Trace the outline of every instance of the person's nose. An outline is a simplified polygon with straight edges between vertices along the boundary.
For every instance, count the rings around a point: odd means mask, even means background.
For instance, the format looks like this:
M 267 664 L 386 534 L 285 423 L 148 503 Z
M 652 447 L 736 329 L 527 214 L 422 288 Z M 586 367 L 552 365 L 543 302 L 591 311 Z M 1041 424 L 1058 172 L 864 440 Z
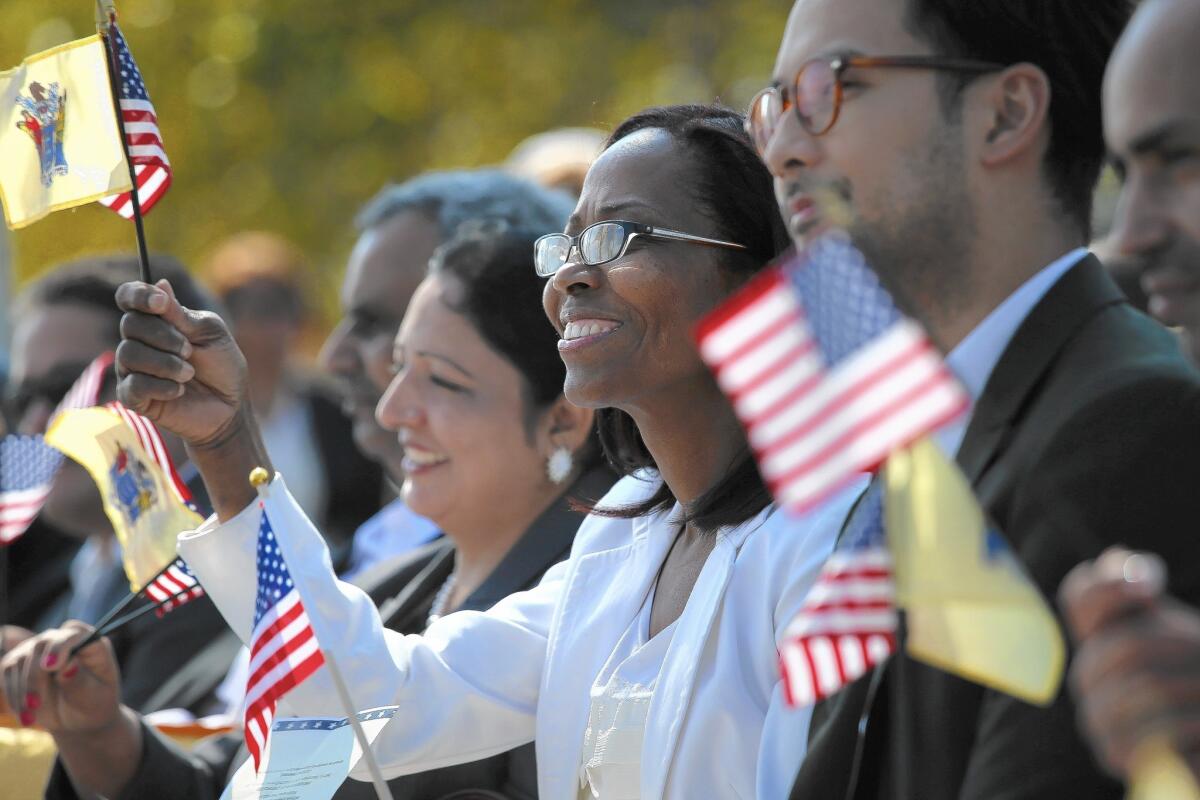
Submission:
M 402 370 L 394 376 L 377 405 L 375 414 L 377 422 L 385 429 L 396 432 L 419 425 L 424 416 L 417 394 L 410 385 L 412 380 L 407 371 Z
M 1160 188 L 1153 182 L 1141 177 L 1131 175 L 1123 186 L 1118 199 L 1112 234 L 1112 243 L 1118 255 L 1125 257 L 1145 255 L 1163 247 L 1170 239 L 1173 225 L 1170 215 L 1170 204 Z
M 556 294 L 563 298 L 586 290 L 598 288 L 601 278 L 601 267 L 585 265 L 577 255 L 574 260 L 569 261 L 561 267 L 550 280 L 550 285 Z
M 823 156 L 819 137 L 813 136 L 801 125 L 794 112 L 789 110 L 781 116 L 762 154 L 762 158 L 769 170 L 776 178 L 783 179 L 796 178 L 804 169 L 810 169 L 819 164 Z

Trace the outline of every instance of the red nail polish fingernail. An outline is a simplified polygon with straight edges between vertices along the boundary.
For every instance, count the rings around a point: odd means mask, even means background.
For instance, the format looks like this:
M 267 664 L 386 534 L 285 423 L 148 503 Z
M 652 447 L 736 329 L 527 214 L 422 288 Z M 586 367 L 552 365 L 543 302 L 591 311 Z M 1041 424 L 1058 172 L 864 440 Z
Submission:
M 32 712 L 28 711 L 22 711 L 19 716 L 20 721 L 23 726 L 28 727 L 32 725 L 34 721 L 34 716 Z
M 74 677 L 78 671 L 80 665 L 74 664 L 61 673 L 61 677 L 65 679 L 69 679 Z
M 28 709 L 35 712 L 40 706 L 40 699 L 38 695 L 33 693 L 27 694 L 25 704 Z
M 58 661 L 58 655 L 54 653 L 47 653 L 43 660 L 44 667 L 48 669 L 53 668 Z

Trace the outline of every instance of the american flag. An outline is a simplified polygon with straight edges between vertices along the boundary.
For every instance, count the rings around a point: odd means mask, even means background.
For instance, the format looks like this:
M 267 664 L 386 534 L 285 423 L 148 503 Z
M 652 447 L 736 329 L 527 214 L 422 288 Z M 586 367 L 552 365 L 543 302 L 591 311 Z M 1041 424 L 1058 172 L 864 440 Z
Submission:
M 155 424 L 149 419 L 128 409 L 117 402 L 110 402 L 105 406 L 119 414 L 128 427 L 132 429 L 143 449 L 167 478 L 167 483 L 178 500 L 193 510 L 197 510 L 192 495 L 186 484 L 181 478 Z
M 841 544 L 828 559 L 795 619 L 790 623 L 779 651 L 786 700 L 793 706 L 807 706 L 835 692 L 860 677 L 895 651 L 897 619 L 892 561 L 884 536 L 882 509 L 882 484 L 873 481 L 852 515 Z
M 146 214 L 169 188 L 171 181 L 171 169 L 158 126 L 155 109 L 148 96 L 142 77 L 123 37 L 114 20 L 109 27 L 110 44 L 115 50 L 118 70 L 119 100 L 124 131 L 130 158 L 134 166 L 141 212 Z M 124 192 L 102 198 L 99 202 L 128 220 L 133 218 L 132 192 Z
M 0 440 L 0 545 L 10 544 L 22 535 L 37 516 L 48 495 L 53 480 L 63 460 L 62 454 L 45 443 L 41 435 L 27 436 L 9 435 Z
M 859 252 L 842 235 L 830 234 L 818 240 L 792 262 L 768 269 L 701 323 L 697 335 L 700 350 L 744 425 L 762 475 L 780 505 L 797 514 L 811 510 L 863 472 L 876 468 L 892 452 L 958 416 L 969 407 L 969 397 L 942 362 L 940 355 L 917 324 L 901 315 Z
M 155 612 L 159 617 L 185 603 L 204 595 L 203 589 L 182 558 L 177 558 L 156 576 L 150 580 L 142 590 L 145 596 L 159 605 Z
M 40 511 L 52 487 L 52 482 L 63 459 L 62 453 L 47 445 L 41 435 L 26 436 L 10 435 L 0 440 L 0 547 L 12 543 L 26 531 Z M 106 352 L 97 357 L 80 375 L 59 404 L 56 411 L 90 407 L 96 404 L 107 371 L 113 362 L 114 353 Z
M 264 508 L 260 526 L 257 548 L 257 598 L 253 631 L 251 636 L 249 674 L 246 691 L 244 723 L 246 744 L 257 772 L 266 745 L 278 699 L 307 678 L 325 662 L 299 594 L 294 584 Z

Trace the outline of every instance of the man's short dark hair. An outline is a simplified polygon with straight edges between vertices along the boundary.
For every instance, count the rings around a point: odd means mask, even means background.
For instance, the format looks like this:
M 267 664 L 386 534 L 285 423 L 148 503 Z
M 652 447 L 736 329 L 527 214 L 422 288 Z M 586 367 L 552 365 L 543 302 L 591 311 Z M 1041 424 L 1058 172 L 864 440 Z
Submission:
M 115 303 L 115 292 L 122 283 L 139 279 L 138 256 L 131 254 L 114 254 L 84 258 L 62 264 L 37 279 L 26 288 L 15 306 L 18 314 L 49 306 L 74 305 L 92 308 L 112 315 L 113 321 L 112 331 L 114 344 L 119 338 L 119 323 L 122 313 Z M 169 280 L 178 300 L 187 308 L 204 310 L 219 310 L 216 301 L 197 284 L 180 261 L 169 255 L 155 254 L 150 257 L 150 272 L 155 281 L 163 277 Z
M 936 54 L 973 58 L 1005 64 L 1032 63 L 1048 76 L 1051 89 L 1049 113 L 1050 141 L 1044 163 L 1045 177 L 1064 212 L 1090 239 L 1090 223 L 1093 192 L 1105 158 L 1101 111 L 1101 86 L 1108 59 L 1135 6 L 1134 0 L 903 0 L 908 3 L 907 26 L 913 34 L 931 44 Z M 955 108 L 969 77 L 947 73 L 938 76 L 943 88 L 943 108 L 949 110 Z

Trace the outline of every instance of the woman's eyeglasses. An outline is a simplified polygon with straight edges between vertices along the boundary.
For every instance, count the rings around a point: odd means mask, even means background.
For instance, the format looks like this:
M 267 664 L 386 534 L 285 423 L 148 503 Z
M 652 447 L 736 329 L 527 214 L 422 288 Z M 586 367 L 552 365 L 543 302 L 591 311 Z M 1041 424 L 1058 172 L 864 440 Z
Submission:
M 843 75 L 849 68 L 887 68 L 922 69 L 981 74 L 1005 69 L 1002 64 L 977 60 L 916 55 L 908 56 L 864 57 L 840 55 L 813 59 L 805 63 L 797 73 L 791 86 L 773 85 L 761 91 L 751 102 L 746 121 L 746 128 L 760 154 L 764 153 L 775 133 L 782 115 L 792 109 L 802 126 L 811 136 L 820 136 L 828 132 L 838 120 L 843 97 Z
M 572 251 L 576 251 L 583 264 L 593 266 L 605 264 L 623 256 L 634 239 L 640 236 L 657 239 L 688 242 L 696 244 L 742 250 L 747 248 L 743 245 L 627 221 L 600 221 L 587 227 L 577 237 L 559 233 L 544 235 L 535 241 L 535 268 L 539 276 L 551 277 L 570 260 Z

